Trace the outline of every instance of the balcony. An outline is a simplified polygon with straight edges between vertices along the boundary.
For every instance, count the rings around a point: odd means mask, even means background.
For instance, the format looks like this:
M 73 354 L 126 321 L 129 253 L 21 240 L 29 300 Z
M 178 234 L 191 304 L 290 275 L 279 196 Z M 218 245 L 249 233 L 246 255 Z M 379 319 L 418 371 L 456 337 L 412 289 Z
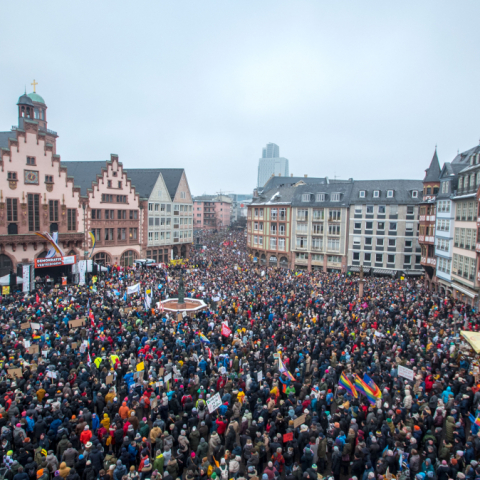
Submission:
M 432 257 L 421 257 L 421 265 L 426 266 L 435 267 L 436 265 L 436 258 Z
M 419 217 L 419 221 L 422 222 L 426 221 L 425 220 L 425 215 L 420 215 Z

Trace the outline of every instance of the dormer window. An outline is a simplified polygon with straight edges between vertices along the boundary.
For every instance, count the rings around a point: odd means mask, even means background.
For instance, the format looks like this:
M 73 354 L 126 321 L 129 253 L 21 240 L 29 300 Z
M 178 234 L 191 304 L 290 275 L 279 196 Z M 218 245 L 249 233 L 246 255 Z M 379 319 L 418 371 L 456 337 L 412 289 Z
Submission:
M 316 202 L 324 202 L 325 200 L 325 193 L 317 193 L 316 196 Z
M 412 198 L 418 198 L 418 191 L 414 190 L 413 192 L 412 190 Z
M 459 182 L 458 187 L 459 185 L 459 189 L 460 191 L 463 187 L 463 177 L 459 177 Z
M 363 190 L 359 192 L 359 197 L 361 198 L 365 198 L 366 194 L 367 193 Z
M 387 198 L 393 198 L 394 196 L 394 191 L 392 190 L 388 190 L 387 193 Z
M 380 191 L 376 190 L 374 191 L 373 192 L 373 197 L 375 198 L 379 198 L 380 196 Z
M 306 194 L 302 194 L 302 202 L 309 202 L 310 200 L 310 194 L 308 193 Z
M 331 196 L 331 200 L 332 202 L 336 202 L 340 201 L 340 193 L 332 193 Z

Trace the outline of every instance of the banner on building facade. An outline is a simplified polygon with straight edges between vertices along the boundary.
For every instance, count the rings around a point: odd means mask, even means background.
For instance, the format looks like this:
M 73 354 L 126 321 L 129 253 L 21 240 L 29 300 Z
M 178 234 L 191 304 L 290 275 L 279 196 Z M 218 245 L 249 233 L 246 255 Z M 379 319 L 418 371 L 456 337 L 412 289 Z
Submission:
M 29 292 L 30 290 L 31 283 L 30 274 L 30 265 L 23 265 L 22 268 L 23 288 L 23 292 Z
M 71 256 L 67 256 L 48 258 L 39 258 L 35 259 L 35 268 L 45 268 L 50 267 L 63 266 L 72 265 L 76 263 L 76 254 Z

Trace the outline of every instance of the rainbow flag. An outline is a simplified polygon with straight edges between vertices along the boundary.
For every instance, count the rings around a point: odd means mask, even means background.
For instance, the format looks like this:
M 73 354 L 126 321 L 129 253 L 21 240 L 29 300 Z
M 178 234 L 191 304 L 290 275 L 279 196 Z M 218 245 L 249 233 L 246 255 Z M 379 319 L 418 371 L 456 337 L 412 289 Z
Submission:
M 350 393 L 353 397 L 358 398 L 358 392 L 357 392 L 355 387 L 352 383 L 346 376 L 342 371 L 338 384 Z
M 285 374 L 291 381 L 295 381 L 295 379 L 293 375 L 288 371 L 283 363 L 283 362 L 279 357 L 279 370 L 280 372 Z
M 359 392 L 363 394 L 372 405 L 376 404 L 376 398 L 373 393 L 369 386 L 357 375 L 354 376 L 354 381 L 355 387 Z
M 371 378 L 366 374 L 364 374 L 363 379 L 363 380 L 368 386 L 372 392 L 374 394 L 375 398 L 380 399 L 382 398 L 382 394 L 379 388 Z
M 474 422 L 476 426 L 480 427 L 480 417 L 477 417 Z
M 210 342 L 206 336 L 200 332 L 197 332 L 197 333 L 200 338 L 201 342 L 205 343 L 210 344 Z

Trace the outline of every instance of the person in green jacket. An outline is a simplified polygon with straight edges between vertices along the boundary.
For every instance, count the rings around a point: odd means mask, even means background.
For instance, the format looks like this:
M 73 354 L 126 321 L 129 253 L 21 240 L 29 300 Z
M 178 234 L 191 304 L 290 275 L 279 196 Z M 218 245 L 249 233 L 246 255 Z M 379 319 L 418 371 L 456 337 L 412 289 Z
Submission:
M 153 466 L 153 469 L 156 470 L 163 476 L 164 470 L 164 458 L 163 453 L 159 451 L 156 457 L 155 458 Z

